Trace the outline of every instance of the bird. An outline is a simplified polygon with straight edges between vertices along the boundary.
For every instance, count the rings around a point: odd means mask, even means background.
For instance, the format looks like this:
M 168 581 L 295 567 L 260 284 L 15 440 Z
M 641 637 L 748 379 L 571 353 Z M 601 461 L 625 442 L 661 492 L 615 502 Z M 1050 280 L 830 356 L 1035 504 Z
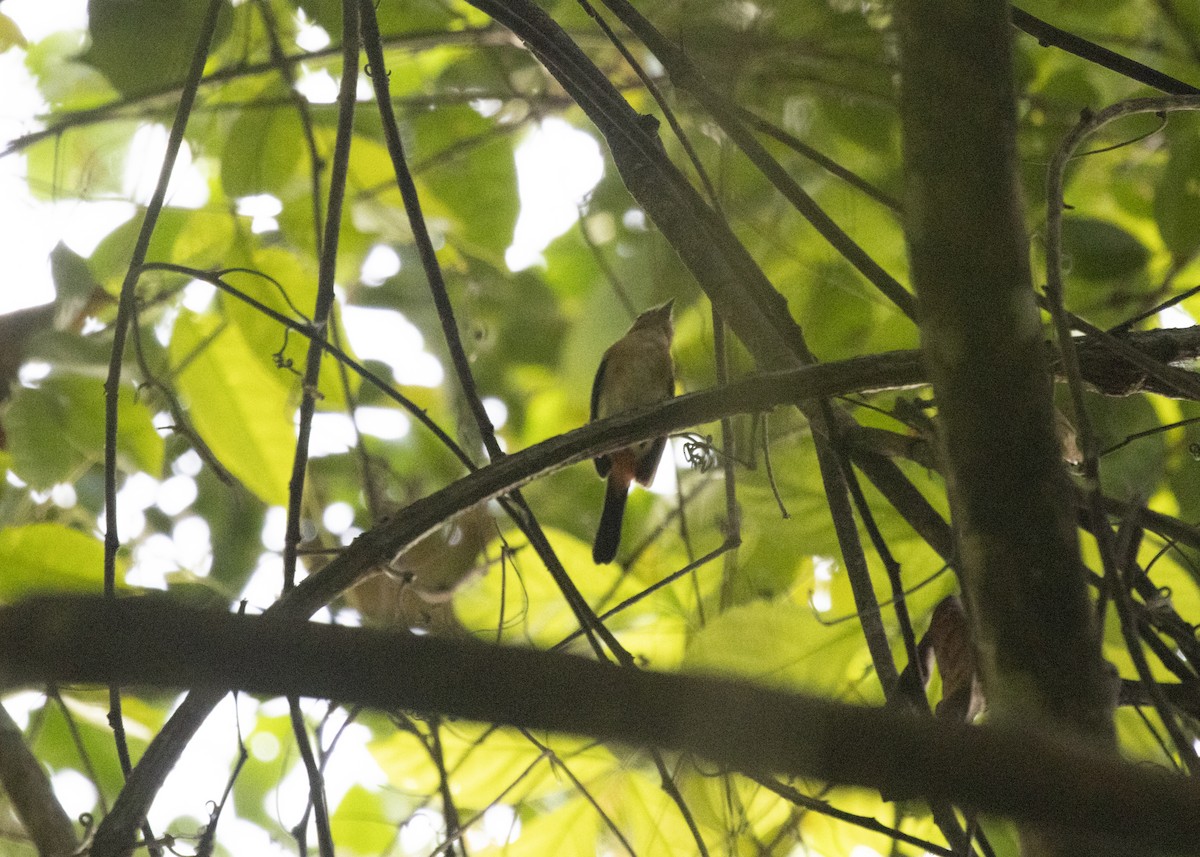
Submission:
M 591 396 L 591 421 L 656 403 L 675 396 L 674 367 L 670 350 L 673 334 L 672 299 L 640 314 L 623 337 L 607 349 L 597 370 Z M 604 505 L 593 548 L 593 559 L 596 564 L 607 564 L 614 560 L 620 542 L 624 510 L 631 483 L 635 480 L 644 486 L 651 484 L 666 443 L 666 436 L 635 444 L 595 458 L 594 463 L 599 475 L 607 478 Z

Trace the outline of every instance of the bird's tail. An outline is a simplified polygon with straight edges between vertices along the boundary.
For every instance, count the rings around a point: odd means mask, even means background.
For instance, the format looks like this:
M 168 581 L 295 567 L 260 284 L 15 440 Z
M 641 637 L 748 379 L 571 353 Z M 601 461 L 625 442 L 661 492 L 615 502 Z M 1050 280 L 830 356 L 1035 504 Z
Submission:
M 629 490 L 629 481 L 620 479 L 614 471 L 609 475 L 602 514 L 593 549 L 593 559 L 596 564 L 606 564 L 612 562 L 615 558 L 621 537 L 623 517 Z

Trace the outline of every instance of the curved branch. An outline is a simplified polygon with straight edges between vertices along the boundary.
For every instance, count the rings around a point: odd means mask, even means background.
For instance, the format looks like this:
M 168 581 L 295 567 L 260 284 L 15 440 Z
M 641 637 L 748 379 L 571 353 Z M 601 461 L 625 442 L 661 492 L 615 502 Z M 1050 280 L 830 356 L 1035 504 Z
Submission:
M 7 685 L 50 680 L 200 687 L 207 693 L 240 689 L 260 694 L 316 696 L 380 708 L 438 712 L 469 719 L 592 736 L 604 740 L 693 751 L 731 769 L 756 773 L 768 771 L 873 788 L 892 794 L 958 803 L 1070 835 L 1101 835 L 1148 853 L 1160 849 L 1188 853 L 1200 839 L 1200 783 L 1156 768 L 1116 760 L 1060 733 L 971 726 L 912 715 L 895 707 L 870 708 L 777 691 L 734 680 L 630 670 L 574 656 L 523 649 L 491 647 L 478 642 L 319 624 L 269 616 L 251 617 L 184 607 L 153 596 L 106 602 L 86 597 L 37 599 L 0 610 L 0 676 Z

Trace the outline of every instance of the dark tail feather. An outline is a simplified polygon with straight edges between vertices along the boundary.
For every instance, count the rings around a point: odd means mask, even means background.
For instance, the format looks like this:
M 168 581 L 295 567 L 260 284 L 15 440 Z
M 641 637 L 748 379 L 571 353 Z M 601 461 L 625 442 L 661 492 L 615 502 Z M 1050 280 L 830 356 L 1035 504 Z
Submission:
M 593 549 L 593 559 L 596 564 L 606 564 L 612 562 L 615 558 L 621 537 L 623 516 L 629 489 L 628 483 L 622 484 L 622 481 L 610 475 L 608 480 L 603 510 Z

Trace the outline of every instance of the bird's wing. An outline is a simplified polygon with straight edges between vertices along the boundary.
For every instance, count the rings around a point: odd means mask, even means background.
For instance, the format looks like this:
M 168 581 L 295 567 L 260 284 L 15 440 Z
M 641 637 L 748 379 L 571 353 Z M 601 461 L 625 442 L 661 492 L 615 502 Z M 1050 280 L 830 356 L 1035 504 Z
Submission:
M 608 357 L 607 351 L 597 370 L 595 377 L 591 394 L 590 413 L 590 419 L 594 422 L 598 417 L 601 392 L 604 380 Z M 607 477 L 611 467 L 611 462 L 609 456 L 600 456 L 594 459 L 594 464 L 598 473 L 602 477 Z
M 600 401 L 601 392 L 603 385 L 608 359 L 607 351 L 597 370 L 594 381 L 591 393 L 590 412 L 590 420 L 594 421 L 599 417 L 598 413 Z

